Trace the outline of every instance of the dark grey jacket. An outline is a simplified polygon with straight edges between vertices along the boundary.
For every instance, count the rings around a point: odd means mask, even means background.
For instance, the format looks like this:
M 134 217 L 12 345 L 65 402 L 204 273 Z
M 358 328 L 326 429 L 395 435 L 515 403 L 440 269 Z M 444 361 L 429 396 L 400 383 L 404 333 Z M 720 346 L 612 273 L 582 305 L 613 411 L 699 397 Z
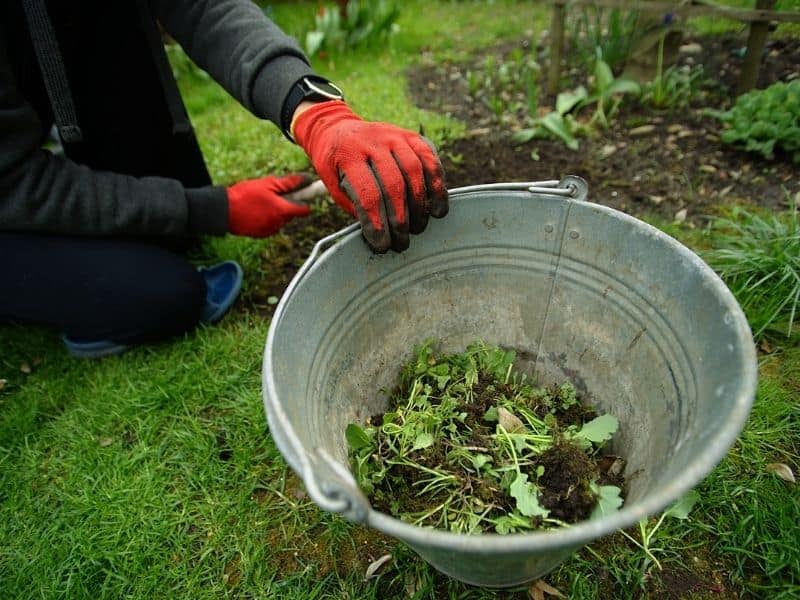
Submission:
M 0 5 L 0 231 L 52 232 L 85 235 L 179 235 L 190 233 L 224 233 L 227 228 L 227 198 L 223 188 L 211 185 L 198 150 L 181 103 L 168 96 L 177 90 L 173 81 L 164 79 L 164 51 L 156 37 L 154 16 L 190 57 L 256 116 L 278 123 L 281 106 L 293 83 L 311 71 L 305 56 L 295 41 L 284 34 L 250 0 L 101 0 L 48 3 L 48 8 L 63 55 L 69 86 L 76 99 L 78 126 L 85 132 L 81 143 L 65 145 L 67 157 L 56 156 L 41 146 L 53 122 L 53 108 L 48 99 L 19 0 L 10 0 Z M 127 4 L 143 16 L 144 33 L 127 35 L 133 17 L 116 9 Z M 166 130 L 166 137 L 152 137 L 150 132 Z M 182 155 L 189 155 L 190 169 Z

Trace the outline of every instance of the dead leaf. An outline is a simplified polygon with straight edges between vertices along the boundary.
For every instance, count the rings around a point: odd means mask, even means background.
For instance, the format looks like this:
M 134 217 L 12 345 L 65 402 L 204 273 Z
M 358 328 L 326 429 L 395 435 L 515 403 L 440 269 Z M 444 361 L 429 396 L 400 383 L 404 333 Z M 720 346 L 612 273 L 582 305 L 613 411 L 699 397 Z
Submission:
M 0 379 L 0 390 L 4 389 L 7 384 L 8 383 L 6 379 Z
M 103 437 L 98 440 L 98 444 L 102 447 L 107 447 L 114 443 L 114 439 L 111 437 Z
M 717 170 L 715 166 L 708 164 L 704 164 L 699 167 L 699 171 L 709 174 L 713 174 L 717 172 Z
M 770 343 L 766 340 L 762 340 L 760 344 L 759 345 L 759 349 L 763 352 L 767 354 L 771 354 L 773 350 L 773 349 Z
M 378 576 L 378 572 L 381 568 L 381 567 L 392 559 L 392 554 L 386 554 L 371 563 L 366 570 L 364 581 L 368 581 L 368 580 Z
M 477 137 L 486 135 L 492 132 L 492 129 L 488 127 L 481 127 L 468 130 L 466 133 L 468 137 Z
M 20 371 L 25 374 L 29 374 L 32 372 L 32 368 L 28 362 L 23 362 L 20 366 Z
M 614 477 L 620 475 L 625 468 L 626 462 L 623 458 L 615 455 L 605 455 L 598 458 L 597 465 L 599 472 L 607 474 Z
M 412 598 L 416 595 L 418 587 L 416 578 L 410 570 L 406 575 L 404 585 L 405 590 L 408 598 Z
M 767 472 L 768 470 L 783 480 L 793 484 L 797 482 L 794 474 L 789 466 L 783 463 L 770 463 L 766 465 Z
M 511 433 L 522 430 L 525 430 L 525 426 L 522 420 L 506 409 L 502 407 L 498 407 L 498 422 L 507 432 Z
M 546 595 L 553 596 L 557 598 L 566 598 L 566 596 L 558 590 L 542 580 L 538 580 L 529 588 L 528 592 L 533 600 L 544 600 Z
M 685 222 L 688 213 L 687 209 L 684 208 L 676 212 L 674 219 L 676 223 L 677 222 L 680 223 Z

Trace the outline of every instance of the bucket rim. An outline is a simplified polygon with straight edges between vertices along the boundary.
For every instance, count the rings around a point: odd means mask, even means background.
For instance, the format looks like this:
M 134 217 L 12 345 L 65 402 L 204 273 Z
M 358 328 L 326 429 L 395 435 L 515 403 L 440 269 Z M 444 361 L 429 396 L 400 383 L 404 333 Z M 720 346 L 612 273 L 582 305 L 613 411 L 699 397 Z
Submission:
M 670 235 L 643 221 L 611 207 L 583 200 L 597 210 L 636 225 L 666 244 L 705 274 L 714 294 L 718 295 L 731 312 L 733 328 L 741 347 L 743 367 L 735 392 L 732 409 L 714 434 L 706 439 L 706 450 L 683 472 L 683 476 L 602 518 L 585 520 L 562 528 L 506 534 L 490 533 L 464 534 L 414 525 L 374 509 L 365 497 L 342 502 L 356 482 L 345 482 L 338 494 L 325 494 L 319 487 L 305 446 L 301 443 L 280 404 L 274 382 L 272 361 L 276 350 L 275 335 L 294 291 L 314 265 L 331 257 L 340 245 L 350 243 L 361 234 L 358 224 L 351 225 L 321 240 L 293 279 L 277 306 L 267 335 L 262 372 L 263 396 L 270 428 L 281 453 L 304 482 L 310 497 L 323 510 L 342 513 L 353 521 L 373 527 L 418 549 L 436 548 L 485 555 L 508 554 L 533 551 L 562 550 L 566 547 L 579 547 L 658 513 L 702 482 L 723 459 L 743 430 L 752 406 L 757 386 L 757 357 L 750 327 L 740 306 L 730 290 L 718 274 L 693 251 Z M 450 191 L 450 196 L 469 196 L 485 192 L 507 191 L 511 193 L 548 193 L 547 188 L 558 182 L 532 183 L 493 184 L 456 188 Z M 346 470 L 352 479 L 349 466 L 336 462 L 333 471 Z M 358 509 L 361 500 L 368 509 Z M 278 436 L 272 426 L 282 431 Z

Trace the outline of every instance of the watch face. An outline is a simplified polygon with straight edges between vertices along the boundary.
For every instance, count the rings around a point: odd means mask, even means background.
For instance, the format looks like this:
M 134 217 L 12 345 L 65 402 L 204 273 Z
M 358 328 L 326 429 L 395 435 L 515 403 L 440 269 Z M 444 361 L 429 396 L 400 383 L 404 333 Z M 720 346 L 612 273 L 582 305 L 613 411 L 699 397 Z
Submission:
M 313 80 L 308 78 L 304 81 L 312 91 L 332 99 L 343 99 L 343 93 L 341 89 L 329 82 L 322 80 Z

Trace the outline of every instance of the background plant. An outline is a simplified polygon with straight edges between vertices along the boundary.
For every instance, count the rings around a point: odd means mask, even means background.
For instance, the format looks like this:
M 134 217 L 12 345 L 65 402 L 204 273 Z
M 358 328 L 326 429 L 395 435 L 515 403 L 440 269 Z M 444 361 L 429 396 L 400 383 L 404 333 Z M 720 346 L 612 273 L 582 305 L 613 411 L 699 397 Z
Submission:
M 678 109 L 687 107 L 699 94 L 704 75 L 703 65 L 673 65 L 662 72 L 659 67 L 659 72 L 654 80 L 645 84 L 642 90 L 642 103 L 657 109 Z
M 344 17 L 338 6 L 324 7 L 318 12 L 315 18 L 316 27 L 306 35 L 306 50 L 311 57 L 322 50 L 339 51 L 366 46 L 385 41 L 398 29 L 397 23 L 400 13 L 399 3 L 391 0 L 351 0 L 347 3 Z
M 730 218 L 719 218 L 713 222 L 711 232 L 712 249 L 702 254 L 708 263 L 721 275 L 736 297 L 747 316 L 755 337 L 761 337 L 768 329 L 779 328 L 790 336 L 800 302 L 800 233 L 796 202 L 792 201 L 791 209 L 785 214 L 764 217 L 742 208 L 735 208 Z
M 639 12 L 615 8 L 609 10 L 601 7 L 586 6 L 577 11 L 577 17 L 570 21 L 570 37 L 573 52 L 580 63 L 591 69 L 598 54 L 614 71 L 623 66 L 629 55 L 634 44 L 638 38 Z
M 761 90 L 754 90 L 738 97 L 736 103 L 730 110 L 722 112 L 716 111 L 710 112 L 724 124 L 721 138 L 724 142 L 744 147 L 747 151 L 761 153 L 765 158 L 772 159 L 776 150 L 782 150 L 788 153 L 794 162 L 800 163 L 800 80 L 795 80 L 787 83 L 779 82 Z
M 487 55 L 482 63 L 467 70 L 465 74 L 469 99 L 474 102 L 481 102 L 489 108 L 497 121 L 503 116 L 523 112 L 535 116 L 538 108 L 538 96 L 541 68 L 532 53 L 515 48 L 505 56 Z
M 571 91 L 563 92 L 557 96 L 555 110 L 535 119 L 532 127 L 523 129 L 511 136 L 514 143 L 525 143 L 535 138 L 554 137 L 564 142 L 567 147 L 573 150 L 579 150 L 579 136 L 590 132 L 596 127 L 608 128 L 625 95 L 630 94 L 638 95 L 641 91 L 638 83 L 622 78 L 615 78 L 609 66 L 598 56 L 595 63 L 593 76 L 590 80 L 592 91 L 588 91 L 584 86 L 580 86 Z M 591 117 L 586 121 L 580 121 L 576 115 L 583 109 L 594 106 Z

